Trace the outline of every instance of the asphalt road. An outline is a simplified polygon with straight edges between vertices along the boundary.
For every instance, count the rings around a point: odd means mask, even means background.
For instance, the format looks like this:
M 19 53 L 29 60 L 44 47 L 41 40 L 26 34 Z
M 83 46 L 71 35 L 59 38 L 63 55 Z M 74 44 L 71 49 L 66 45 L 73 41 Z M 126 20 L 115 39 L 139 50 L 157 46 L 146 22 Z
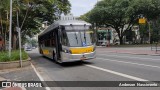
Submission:
M 35 49 L 31 51 L 28 51 L 29 55 L 32 59 L 32 62 L 35 67 L 45 81 L 160 81 L 160 56 L 139 55 L 123 54 L 114 53 L 110 53 L 104 50 L 104 51 L 97 49 L 97 58 L 95 59 L 82 62 L 67 63 L 62 65 L 56 64 L 53 60 L 46 58 L 39 54 L 37 49 Z M 51 90 L 101 90 L 160 90 L 160 87 L 59 87 L 55 88 L 51 88 Z

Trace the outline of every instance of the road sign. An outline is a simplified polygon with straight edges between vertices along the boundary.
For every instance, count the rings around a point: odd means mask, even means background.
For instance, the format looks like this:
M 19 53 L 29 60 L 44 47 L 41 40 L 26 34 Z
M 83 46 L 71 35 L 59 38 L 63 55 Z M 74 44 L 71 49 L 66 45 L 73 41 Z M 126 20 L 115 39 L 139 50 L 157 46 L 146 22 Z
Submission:
M 139 24 L 145 24 L 146 23 L 146 19 L 144 18 L 140 18 L 139 20 Z

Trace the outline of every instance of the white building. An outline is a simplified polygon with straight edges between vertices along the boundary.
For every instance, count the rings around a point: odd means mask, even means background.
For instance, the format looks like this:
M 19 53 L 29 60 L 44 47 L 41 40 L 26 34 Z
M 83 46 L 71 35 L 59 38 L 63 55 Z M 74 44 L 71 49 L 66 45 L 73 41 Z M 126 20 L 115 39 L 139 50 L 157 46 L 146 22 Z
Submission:
M 119 45 L 120 44 L 120 40 L 119 39 L 118 34 L 115 29 L 114 29 L 110 27 L 108 28 L 99 28 L 97 32 L 99 32 L 97 34 L 99 35 L 97 37 L 98 41 L 98 45 L 104 45 L 104 46 L 108 44 L 108 41 L 110 42 L 110 44 L 114 45 L 117 44 Z M 136 36 L 132 37 L 132 42 L 130 43 L 138 43 L 140 39 L 139 27 L 137 26 L 133 26 L 132 29 L 133 32 L 134 30 L 135 35 Z M 126 36 L 124 36 L 123 39 L 125 44 L 129 44 L 128 40 Z M 110 40 L 111 41 L 108 40 L 107 39 L 108 33 L 109 31 L 111 36 L 109 37 L 111 37 Z M 129 25 L 125 25 L 124 30 L 126 30 L 128 26 Z
M 59 18 L 61 19 L 59 20 L 77 20 L 79 18 L 72 15 L 74 14 L 69 13 L 71 14 L 63 15 Z

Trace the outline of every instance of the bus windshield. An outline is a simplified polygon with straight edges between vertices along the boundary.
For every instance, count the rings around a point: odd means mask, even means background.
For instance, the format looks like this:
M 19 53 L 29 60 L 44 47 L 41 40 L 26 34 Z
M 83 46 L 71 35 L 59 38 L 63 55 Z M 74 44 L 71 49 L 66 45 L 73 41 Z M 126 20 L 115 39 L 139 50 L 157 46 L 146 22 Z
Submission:
M 81 46 L 79 47 L 84 46 L 88 46 L 93 45 L 93 37 L 94 39 L 93 35 L 93 31 L 75 31 L 77 32 L 73 31 L 71 32 L 67 32 L 67 36 L 69 41 L 69 45 L 72 47 L 77 47 Z

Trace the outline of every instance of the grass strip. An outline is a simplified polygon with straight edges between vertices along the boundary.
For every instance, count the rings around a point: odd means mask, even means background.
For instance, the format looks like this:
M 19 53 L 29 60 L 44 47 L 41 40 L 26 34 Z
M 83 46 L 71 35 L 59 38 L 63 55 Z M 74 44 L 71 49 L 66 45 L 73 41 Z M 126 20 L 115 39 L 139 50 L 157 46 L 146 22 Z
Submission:
M 0 62 L 4 62 L 13 61 L 19 61 L 20 59 L 20 55 L 19 50 L 13 50 L 11 53 L 11 57 L 9 57 L 9 55 L 8 51 L 4 51 L 0 52 Z M 28 55 L 23 49 L 22 51 L 22 60 L 24 60 L 28 59 Z

